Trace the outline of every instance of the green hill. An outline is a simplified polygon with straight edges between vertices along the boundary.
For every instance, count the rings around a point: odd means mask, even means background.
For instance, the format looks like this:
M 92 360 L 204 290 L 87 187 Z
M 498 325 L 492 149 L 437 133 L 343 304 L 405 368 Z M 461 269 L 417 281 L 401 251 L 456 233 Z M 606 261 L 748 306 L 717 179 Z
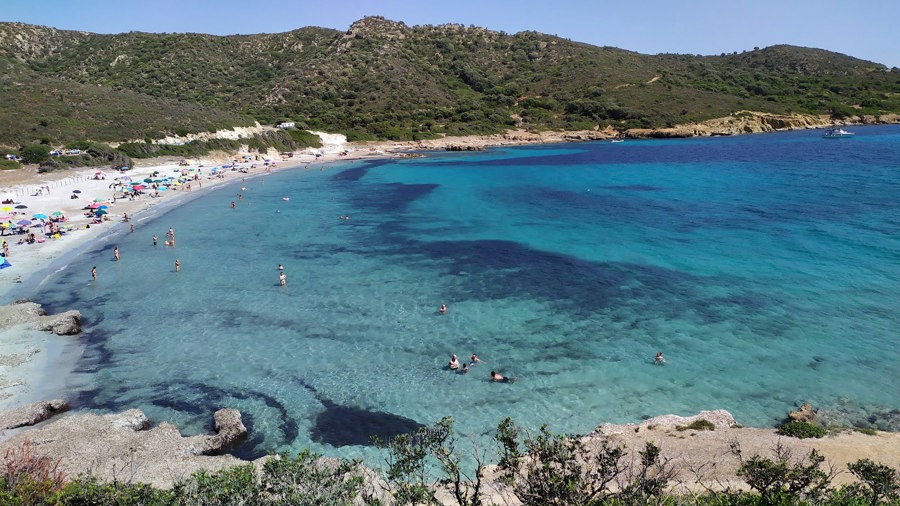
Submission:
M 900 71 L 825 50 L 781 46 L 722 56 L 644 55 L 616 48 L 592 46 L 533 32 L 511 35 L 481 28 L 452 25 L 410 27 L 375 16 L 358 21 L 346 32 L 321 28 L 304 28 L 285 33 L 238 36 L 134 33 L 103 35 L 0 22 L 0 146 L 40 141 L 56 142 L 87 138 L 105 141 L 157 138 L 164 134 L 205 131 L 221 127 L 292 120 L 302 127 L 347 133 L 352 138 L 422 139 L 442 134 L 491 133 L 517 125 L 537 129 L 586 129 L 598 126 L 658 128 L 724 116 L 738 110 L 844 115 L 900 113 Z

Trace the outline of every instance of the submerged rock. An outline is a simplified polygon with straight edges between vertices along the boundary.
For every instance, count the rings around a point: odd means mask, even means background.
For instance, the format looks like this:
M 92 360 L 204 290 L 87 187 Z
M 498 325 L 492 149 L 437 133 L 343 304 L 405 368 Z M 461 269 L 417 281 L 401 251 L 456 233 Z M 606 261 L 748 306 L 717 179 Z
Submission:
M 813 407 L 810 403 L 805 403 L 796 410 L 789 413 L 790 420 L 795 421 L 811 423 L 815 420 L 816 413 Z

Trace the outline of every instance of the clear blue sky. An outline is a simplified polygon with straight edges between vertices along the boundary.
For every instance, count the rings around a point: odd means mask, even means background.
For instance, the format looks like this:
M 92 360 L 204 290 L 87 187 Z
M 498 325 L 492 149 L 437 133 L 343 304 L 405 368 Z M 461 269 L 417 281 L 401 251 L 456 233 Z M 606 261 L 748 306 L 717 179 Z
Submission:
M 14 21 L 96 33 L 147 32 L 194 32 L 220 35 L 282 32 L 311 25 L 344 30 L 364 16 L 378 15 L 410 25 L 458 23 L 511 33 L 533 30 L 596 45 L 607 45 L 648 54 L 668 53 L 716 54 L 784 43 L 826 49 L 900 68 L 900 0 L 612 0 L 247 0 L 0 0 L 0 21 Z

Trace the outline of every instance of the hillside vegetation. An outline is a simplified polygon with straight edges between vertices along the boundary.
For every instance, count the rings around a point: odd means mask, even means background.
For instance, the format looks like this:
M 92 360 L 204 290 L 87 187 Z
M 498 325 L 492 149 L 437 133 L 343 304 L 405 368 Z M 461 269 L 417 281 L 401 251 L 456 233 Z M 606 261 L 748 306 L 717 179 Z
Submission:
M 900 113 L 900 70 L 819 49 L 777 46 L 735 54 L 704 56 L 666 54 L 650 56 L 610 47 L 597 47 L 534 32 L 511 35 L 482 28 L 451 25 L 410 27 L 375 16 L 355 22 L 347 32 L 321 28 L 303 28 L 286 33 L 237 36 L 133 33 L 102 35 L 13 23 L 0 24 L 0 145 L 14 146 L 41 141 L 53 143 L 84 139 L 113 142 L 162 137 L 166 134 L 211 131 L 224 127 L 292 120 L 300 127 L 346 133 L 352 139 L 423 139 L 445 134 L 493 133 L 515 126 L 532 129 L 659 128 L 725 116 L 739 110 L 784 113 L 828 114 L 836 117 Z

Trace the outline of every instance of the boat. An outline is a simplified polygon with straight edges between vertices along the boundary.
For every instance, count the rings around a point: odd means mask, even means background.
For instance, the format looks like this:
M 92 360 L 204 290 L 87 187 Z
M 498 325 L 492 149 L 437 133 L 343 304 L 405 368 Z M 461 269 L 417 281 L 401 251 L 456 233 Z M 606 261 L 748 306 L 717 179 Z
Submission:
M 854 133 L 845 130 L 841 128 L 832 128 L 827 130 L 823 136 L 823 138 L 844 138 L 853 137 Z

